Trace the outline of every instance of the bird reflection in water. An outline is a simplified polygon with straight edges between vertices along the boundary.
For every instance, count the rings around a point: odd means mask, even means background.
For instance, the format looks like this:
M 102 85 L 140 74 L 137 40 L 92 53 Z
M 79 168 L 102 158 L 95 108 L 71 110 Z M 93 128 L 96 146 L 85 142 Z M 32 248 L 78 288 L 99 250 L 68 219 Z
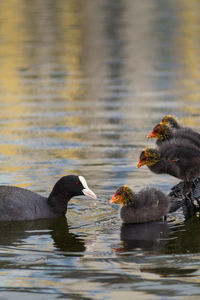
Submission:
M 155 250 L 162 247 L 169 235 L 169 225 L 165 222 L 159 221 L 154 222 L 150 222 L 141 224 L 123 224 L 120 231 L 120 235 L 121 243 L 118 245 L 112 245 L 112 250 L 119 255 L 125 252 L 132 251 L 138 249 L 150 251 L 151 250 Z
M 70 232 L 68 227 L 67 220 L 64 216 L 59 218 L 51 219 L 45 219 L 30 221 L 18 221 L 0 222 L 0 231 L 4 234 L 1 234 L 0 239 L 0 245 L 5 246 L 16 246 L 17 243 L 21 244 L 21 241 L 27 239 L 32 236 L 38 236 L 38 239 L 42 235 L 47 234 L 53 241 L 53 246 L 58 250 L 63 252 L 63 254 L 70 252 L 71 256 L 74 251 L 76 256 L 80 252 L 85 251 L 85 247 L 84 240 L 80 238 L 73 233 Z

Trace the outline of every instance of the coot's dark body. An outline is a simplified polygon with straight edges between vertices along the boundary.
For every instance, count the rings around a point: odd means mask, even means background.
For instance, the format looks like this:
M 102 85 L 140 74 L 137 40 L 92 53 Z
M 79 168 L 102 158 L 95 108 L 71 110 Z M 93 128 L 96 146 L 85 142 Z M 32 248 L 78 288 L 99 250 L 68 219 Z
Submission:
M 95 198 L 95 194 L 88 188 L 86 181 L 83 176 L 69 175 L 70 176 L 65 176 L 58 180 L 48 198 L 26 189 L 13 186 L 0 186 L 0 221 L 32 220 L 36 219 L 49 218 L 54 218 L 62 216 L 66 214 L 68 202 L 72 197 L 80 195 L 86 195 L 90 197 Z

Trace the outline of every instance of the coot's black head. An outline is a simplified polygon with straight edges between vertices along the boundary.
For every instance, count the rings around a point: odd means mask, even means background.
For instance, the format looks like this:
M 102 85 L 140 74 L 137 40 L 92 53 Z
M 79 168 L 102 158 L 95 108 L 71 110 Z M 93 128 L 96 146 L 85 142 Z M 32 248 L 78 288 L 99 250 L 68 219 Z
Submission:
M 71 200 L 69 199 L 75 196 L 84 195 L 85 195 L 91 198 L 96 199 L 96 196 L 94 192 L 90 189 L 89 188 L 85 179 L 83 176 L 69 175 L 68 176 L 64 176 L 58 180 L 53 189 L 50 196 L 54 196 L 54 197 L 58 195 L 66 198 L 66 200 Z

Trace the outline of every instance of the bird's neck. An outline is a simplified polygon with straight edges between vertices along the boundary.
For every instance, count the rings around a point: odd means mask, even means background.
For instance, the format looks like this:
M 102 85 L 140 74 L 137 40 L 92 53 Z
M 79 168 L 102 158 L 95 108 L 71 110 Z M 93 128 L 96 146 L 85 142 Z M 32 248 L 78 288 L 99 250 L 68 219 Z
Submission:
M 60 216 L 64 216 L 66 214 L 67 210 L 68 201 L 70 200 L 71 196 L 67 195 L 65 195 L 65 196 L 59 193 L 55 193 L 54 190 L 50 193 L 50 194 L 47 201 L 52 210 L 58 214 Z
M 134 204 L 134 200 L 135 196 L 133 192 L 132 194 L 129 195 L 127 199 L 126 197 L 126 200 L 122 203 L 122 207 L 127 207 L 135 205 Z
M 172 137 L 172 132 L 169 130 L 168 130 L 164 132 L 160 139 L 161 141 L 165 141 L 171 139 Z
M 156 173 L 160 174 L 158 173 L 163 173 L 164 166 L 162 161 L 160 159 L 159 161 L 155 161 L 155 162 L 154 164 L 148 165 L 148 167 L 152 172 Z
M 180 129 L 181 127 L 175 120 L 172 125 L 171 123 L 171 128 L 174 129 Z

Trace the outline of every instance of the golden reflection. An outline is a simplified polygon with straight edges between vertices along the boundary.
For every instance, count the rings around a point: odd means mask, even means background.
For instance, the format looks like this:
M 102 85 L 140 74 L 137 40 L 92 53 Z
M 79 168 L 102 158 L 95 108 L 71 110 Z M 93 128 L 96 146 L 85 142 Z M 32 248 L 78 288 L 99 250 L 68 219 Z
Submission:
M 1 86 L 0 90 L 1 100 L 1 118 L 7 121 L 1 124 L 1 141 L 3 137 L 5 133 L 5 143 L 1 145 L 0 153 L 12 158 L 20 152 L 20 146 L 16 145 L 12 135 L 16 130 L 16 128 L 24 128 L 26 125 L 24 119 L 20 117 L 24 115 L 30 111 L 21 104 L 21 99 L 24 95 L 24 88 L 23 81 L 19 75 L 19 68 L 24 65 L 26 61 L 23 50 L 23 45 L 21 42 L 27 39 L 26 31 L 24 30 L 25 26 L 25 16 L 22 9 L 21 1 L 15 0 L 9 1 L 1 1 L 0 4 L 1 17 L 0 36 L 1 41 L 0 54 L 0 78 Z M 19 164 L 14 166 L 7 164 L 3 164 L 1 161 L 1 172 L 8 172 L 19 171 L 25 168 Z M 7 144 L 7 140 L 12 140 L 12 144 Z M 12 120 L 17 117 L 17 122 Z
M 196 113 L 194 114 L 200 113 L 200 109 L 194 105 L 194 102 L 199 102 L 199 85 L 200 75 L 198 65 L 199 67 L 199 32 L 200 26 L 198 5 L 199 1 L 197 0 L 192 0 L 188 2 L 187 0 L 180 1 L 182 2 L 176 2 L 181 5 L 177 11 L 179 17 L 179 21 L 180 25 L 179 28 L 179 32 L 177 35 L 178 55 L 180 62 L 183 67 L 182 72 L 180 79 L 181 79 L 180 85 L 183 85 L 184 88 L 182 96 L 186 106 L 184 108 L 189 114 Z
M 33 140 L 38 137 L 46 139 L 47 135 L 38 129 L 44 125 L 43 124 L 45 117 L 32 117 L 33 122 L 31 123 L 31 115 L 36 115 L 40 112 L 51 111 L 51 107 L 40 105 L 45 102 L 41 95 L 45 92 L 45 97 L 51 96 L 51 87 L 53 81 L 53 92 L 56 93 L 56 98 L 63 98 L 70 103 L 70 107 L 65 106 L 66 111 L 78 111 L 76 105 L 73 105 L 74 100 L 81 97 L 83 89 L 81 66 L 82 41 L 83 37 L 82 14 L 82 5 L 80 0 L 72 1 L 57 1 L 54 8 L 47 1 L 41 2 L 36 0 L 37 10 L 30 9 L 30 3 L 12 0 L 0 2 L 0 9 L 3 20 L 0 27 L 1 46 L 0 49 L 0 60 L 1 72 L 0 77 L 1 85 L 0 92 L 2 100 L 0 116 L 8 122 L 1 124 L 1 137 L 5 139 L 6 143 L 1 146 L 1 153 L 9 157 L 17 155 L 18 165 L 14 168 L 8 164 L 1 166 L 2 172 L 10 172 L 23 170 L 22 166 L 24 161 L 28 160 L 34 156 L 35 161 L 41 160 L 42 156 L 45 160 L 45 153 L 36 156 L 35 151 L 31 154 L 31 145 L 27 145 L 27 151 L 24 152 L 24 147 L 17 146 L 19 140 L 21 144 L 26 143 L 27 139 Z M 66 127 L 75 128 L 84 124 L 85 120 L 80 114 L 72 117 L 68 116 L 60 118 L 51 118 L 49 122 L 45 120 L 45 127 L 54 128 L 50 138 L 58 138 L 66 141 L 66 145 L 71 140 L 77 136 L 72 130 L 70 133 L 60 133 L 55 130 L 56 127 Z M 52 79 L 53 65 L 54 59 L 56 63 L 55 68 L 60 65 L 67 74 L 63 79 L 66 80 L 66 85 L 62 84 L 60 89 L 56 85 L 57 81 Z M 68 151 L 54 149 L 53 156 L 61 158 L 76 159 L 81 153 L 75 148 Z M 48 155 L 52 155 L 53 150 L 49 152 L 46 148 L 46 159 Z M 39 101 L 31 101 L 32 93 Z M 53 8 L 58 14 L 52 15 Z M 7 144 L 7 140 L 12 140 L 12 144 Z M 37 129 L 32 131 L 33 127 Z M 23 73 L 25 69 L 27 73 Z
M 67 101 L 73 101 L 78 98 L 79 99 L 82 92 L 82 87 L 81 83 L 80 78 L 83 78 L 81 70 L 81 64 L 82 42 L 83 36 L 82 15 L 81 10 L 82 6 L 82 2 L 79 0 L 73 0 L 69 1 L 58 1 L 59 10 L 62 11 L 61 18 L 59 18 L 59 25 L 65 33 L 63 36 L 62 44 L 63 50 L 62 48 L 63 54 L 61 63 L 67 68 L 69 75 L 67 76 L 67 80 L 66 89 L 60 91 L 61 96 L 67 97 Z
M 18 1 L 13 0 L 9 1 L 0 1 L 0 11 L 5 13 L 0 14 L 3 18 L 0 28 L 1 45 L 0 50 L 0 63 L 1 71 L 0 75 L 1 85 L 1 93 L 3 96 L 4 101 L 10 102 L 13 104 L 20 101 L 20 96 L 23 95 L 23 88 L 21 79 L 18 74 L 19 67 L 24 65 L 24 61 L 23 50 L 21 42 L 26 40 L 27 37 L 24 29 L 25 27 L 25 16 L 21 8 L 21 1 L 17 0 Z M 10 106 L 10 113 L 15 114 L 17 110 L 21 111 L 22 108 L 19 105 L 14 107 Z

